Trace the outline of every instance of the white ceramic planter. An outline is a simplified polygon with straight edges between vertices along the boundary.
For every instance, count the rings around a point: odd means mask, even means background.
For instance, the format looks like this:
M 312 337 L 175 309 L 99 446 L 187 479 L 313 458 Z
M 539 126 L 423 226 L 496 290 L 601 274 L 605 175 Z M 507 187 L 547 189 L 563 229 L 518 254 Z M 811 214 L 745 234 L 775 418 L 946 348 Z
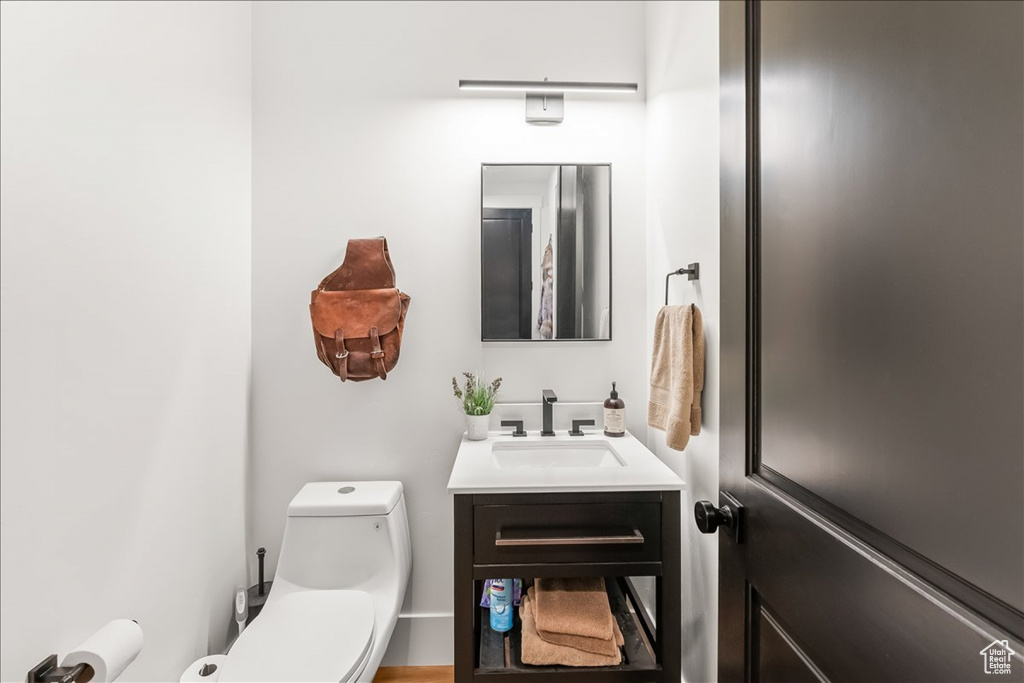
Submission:
M 470 415 L 466 415 L 467 433 L 467 439 L 474 441 L 486 440 L 488 434 L 488 430 L 490 419 L 490 415 L 482 415 L 476 416 Z

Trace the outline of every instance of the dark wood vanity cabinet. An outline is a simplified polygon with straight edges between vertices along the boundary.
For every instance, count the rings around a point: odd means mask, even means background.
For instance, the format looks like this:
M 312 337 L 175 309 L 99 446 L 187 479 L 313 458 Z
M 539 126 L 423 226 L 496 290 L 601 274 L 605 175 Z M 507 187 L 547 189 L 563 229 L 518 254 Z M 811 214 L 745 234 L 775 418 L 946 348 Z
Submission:
M 610 683 L 616 681 L 677 683 L 681 680 L 680 567 L 680 491 L 576 493 L 455 494 L 454 499 L 454 573 L 455 683 L 470 683 L 474 681 Z M 512 631 L 502 635 L 490 629 L 488 610 L 479 606 L 486 578 L 521 578 L 526 586 L 538 577 L 604 576 L 610 604 L 625 639 L 622 665 L 591 668 L 526 665 L 521 660 L 520 622 L 517 608 Z M 640 604 L 632 577 L 655 577 L 655 625 Z

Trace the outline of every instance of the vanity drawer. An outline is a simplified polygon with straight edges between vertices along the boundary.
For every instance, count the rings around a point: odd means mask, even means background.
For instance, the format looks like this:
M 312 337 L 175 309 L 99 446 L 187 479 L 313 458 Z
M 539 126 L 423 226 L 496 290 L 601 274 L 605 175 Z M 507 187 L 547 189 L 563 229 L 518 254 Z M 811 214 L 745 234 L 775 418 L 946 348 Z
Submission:
M 656 562 L 661 560 L 661 504 L 656 502 L 628 503 L 544 504 L 514 505 L 479 505 L 474 507 L 474 559 L 478 564 L 593 562 Z

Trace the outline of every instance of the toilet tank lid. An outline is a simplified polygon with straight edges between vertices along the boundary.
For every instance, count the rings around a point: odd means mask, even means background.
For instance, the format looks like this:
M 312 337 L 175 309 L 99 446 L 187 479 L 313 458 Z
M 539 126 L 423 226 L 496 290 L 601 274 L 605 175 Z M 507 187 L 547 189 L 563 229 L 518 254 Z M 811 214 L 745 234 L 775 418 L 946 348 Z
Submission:
M 288 508 L 288 517 L 337 517 L 386 515 L 395 507 L 403 492 L 402 482 L 397 481 L 350 481 L 346 482 L 319 482 L 307 483 L 292 500 Z

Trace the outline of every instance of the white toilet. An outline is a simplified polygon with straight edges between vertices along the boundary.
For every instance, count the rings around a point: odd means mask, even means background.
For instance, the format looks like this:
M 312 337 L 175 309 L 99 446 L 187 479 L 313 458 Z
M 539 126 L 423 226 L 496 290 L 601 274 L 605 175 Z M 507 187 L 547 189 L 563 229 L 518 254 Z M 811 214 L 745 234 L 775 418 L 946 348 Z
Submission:
M 322 482 L 306 484 L 289 504 L 283 542 L 274 582 L 264 607 L 207 677 L 195 677 L 209 657 L 196 661 L 185 673 L 189 681 L 250 682 L 263 681 L 372 682 L 397 621 L 411 570 L 411 544 L 402 484 L 396 481 L 370 482 Z

